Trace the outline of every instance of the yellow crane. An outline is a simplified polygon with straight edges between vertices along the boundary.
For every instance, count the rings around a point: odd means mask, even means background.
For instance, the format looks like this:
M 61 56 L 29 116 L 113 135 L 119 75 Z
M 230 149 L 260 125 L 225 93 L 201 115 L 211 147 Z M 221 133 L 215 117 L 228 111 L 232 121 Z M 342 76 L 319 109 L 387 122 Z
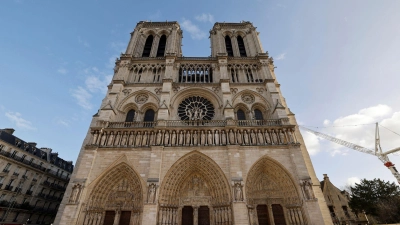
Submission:
M 302 129 L 311 133 L 312 133 L 317 136 L 333 142 L 349 148 L 357 151 L 373 155 L 379 158 L 383 163 L 391 172 L 398 182 L 400 185 L 400 174 L 395 167 L 395 165 L 389 160 L 388 155 L 389 154 L 394 153 L 398 151 L 400 151 L 400 147 L 389 150 L 390 151 L 382 152 L 382 150 L 380 144 L 380 139 L 378 123 L 376 123 L 375 138 L 375 150 L 373 150 L 339 139 L 331 136 L 314 130 L 308 128 L 303 126 L 298 126 Z

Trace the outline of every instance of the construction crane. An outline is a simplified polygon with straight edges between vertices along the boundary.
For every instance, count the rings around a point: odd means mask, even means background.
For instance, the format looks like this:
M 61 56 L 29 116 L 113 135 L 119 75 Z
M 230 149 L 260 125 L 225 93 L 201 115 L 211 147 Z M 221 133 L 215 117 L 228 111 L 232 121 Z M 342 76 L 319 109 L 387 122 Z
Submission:
M 341 145 L 355 150 L 361 152 L 373 155 L 379 158 L 383 163 L 391 172 L 398 182 L 400 185 L 400 174 L 395 167 L 395 165 L 389 160 L 388 155 L 389 154 L 394 153 L 398 151 L 400 151 L 400 147 L 384 152 L 383 153 L 380 144 L 380 137 L 379 132 L 378 123 L 376 123 L 375 138 L 375 150 L 373 150 L 339 139 L 326 134 L 315 131 L 303 126 L 298 126 L 302 129 L 312 133 L 317 136 L 336 143 Z

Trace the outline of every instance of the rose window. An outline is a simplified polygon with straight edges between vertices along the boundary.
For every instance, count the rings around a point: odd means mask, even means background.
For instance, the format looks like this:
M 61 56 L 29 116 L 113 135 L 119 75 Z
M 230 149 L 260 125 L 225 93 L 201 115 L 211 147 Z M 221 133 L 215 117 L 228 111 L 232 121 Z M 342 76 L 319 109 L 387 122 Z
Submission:
M 178 115 L 180 116 L 181 120 L 211 120 L 214 116 L 215 112 L 214 107 L 210 101 L 202 97 L 197 96 L 194 96 L 187 98 L 181 102 L 178 108 Z

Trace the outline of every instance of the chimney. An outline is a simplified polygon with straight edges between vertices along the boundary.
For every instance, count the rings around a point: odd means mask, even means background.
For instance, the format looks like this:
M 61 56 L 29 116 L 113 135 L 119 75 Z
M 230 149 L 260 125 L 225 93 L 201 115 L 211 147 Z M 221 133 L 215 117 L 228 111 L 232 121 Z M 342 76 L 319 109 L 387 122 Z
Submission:
M 12 135 L 13 134 L 15 130 L 12 128 L 4 128 L 3 130 L 7 133 Z
M 33 147 L 36 147 L 37 145 L 37 143 L 33 142 L 29 142 L 27 143 Z

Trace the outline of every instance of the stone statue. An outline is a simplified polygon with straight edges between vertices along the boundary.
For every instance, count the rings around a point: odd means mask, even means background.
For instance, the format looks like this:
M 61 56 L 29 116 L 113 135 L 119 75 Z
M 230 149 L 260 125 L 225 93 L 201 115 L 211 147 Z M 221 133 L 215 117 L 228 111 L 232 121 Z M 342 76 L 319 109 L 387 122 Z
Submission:
M 176 140 L 176 134 L 175 129 L 173 132 L 172 130 L 171 141 L 171 145 L 174 146 L 175 146 Z
M 198 136 L 197 131 L 194 131 L 193 136 L 193 144 L 194 146 L 198 145 Z
M 190 146 L 191 142 L 190 144 L 191 140 L 191 136 L 190 131 L 187 131 L 186 134 L 186 146 Z
M 271 144 L 271 141 L 268 130 L 265 130 L 265 139 L 267 144 Z
M 135 137 L 133 132 L 131 130 L 129 137 L 128 145 L 131 146 L 133 145 L 134 139 Z
M 96 131 L 93 132 L 92 141 L 92 145 L 95 145 L 97 141 L 98 136 L 98 132 Z
M 290 143 L 294 143 L 293 135 L 291 129 L 288 129 L 287 133 L 289 138 Z
M 243 197 L 242 186 L 241 182 L 235 182 L 234 185 L 234 195 L 235 201 L 243 201 Z
M 249 139 L 248 134 L 246 129 L 243 134 L 244 144 L 247 145 L 249 144 Z
M 286 144 L 284 132 L 283 134 L 282 130 L 279 130 L 279 135 L 280 143 L 282 144 Z
M 106 144 L 106 140 L 107 134 L 108 133 L 104 132 L 101 138 L 100 146 L 101 144 L 101 146 L 105 146 Z
M 164 144 L 165 146 L 169 146 L 169 140 L 170 136 L 168 131 L 166 131 L 164 135 Z
M 263 135 L 260 130 L 258 130 L 257 137 L 258 137 L 258 141 L 259 145 L 264 145 L 264 142 Z
M 252 129 L 250 135 L 251 136 L 251 140 L 253 145 L 257 145 L 257 140 L 256 135 Z
M 144 146 L 148 146 L 147 143 L 148 138 L 148 134 L 146 130 L 145 133 L 143 135 L 142 145 Z
M 231 145 L 235 145 L 236 144 L 235 139 L 235 135 L 232 129 L 230 129 L 229 132 L 229 142 Z
M 184 138 L 183 131 L 180 131 L 179 134 L 179 146 L 182 146 L 184 141 Z
M 148 203 L 154 203 L 155 201 L 156 191 L 157 185 L 155 183 L 151 183 L 150 185 L 149 183 L 148 190 Z
M 274 144 L 278 144 L 278 141 L 277 134 L 276 134 L 274 129 L 272 129 L 272 136 L 273 142 Z
M 72 191 L 69 199 L 69 203 L 77 203 L 78 200 L 81 192 L 82 186 L 81 184 L 76 184 L 72 187 Z
M 205 141 L 206 143 L 206 136 L 203 130 L 202 129 L 200 136 L 200 145 L 204 146 L 205 145 L 206 145 Z
M 136 136 L 135 145 L 136 147 L 140 147 L 141 146 L 142 136 L 140 131 L 139 131 Z
M 113 144 L 114 139 L 114 135 L 113 132 L 111 132 L 108 139 L 107 146 L 112 146 Z
M 163 140 L 161 140 L 162 136 L 161 130 L 159 130 L 157 134 L 156 141 L 156 145 L 161 145 L 161 141 Z
M 127 132 L 125 132 L 127 131 L 123 132 L 122 140 L 121 141 L 121 145 L 125 146 L 127 141 Z
M 237 144 L 242 145 L 243 144 L 242 135 L 238 129 L 236 136 L 237 140 Z
M 208 143 L 206 144 L 210 145 L 213 145 L 213 136 L 211 132 L 212 131 L 208 131 L 208 134 L 207 139 Z
M 220 139 L 219 132 L 217 131 L 219 130 L 215 131 L 215 145 L 219 145 Z
M 151 146 L 155 145 L 155 140 L 154 142 L 155 136 L 155 135 L 153 131 L 151 131 L 149 135 L 149 146 Z
M 117 136 L 116 134 L 114 145 L 119 145 L 120 143 L 121 137 L 120 132 L 117 132 Z
M 222 130 L 221 135 L 221 143 L 222 145 L 226 145 L 227 143 L 227 138 L 226 134 L 224 130 Z
M 310 180 L 304 180 L 302 183 L 302 187 L 307 200 L 311 200 L 315 198 L 314 195 L 312 188 L 312 182 L 311 184 Z

